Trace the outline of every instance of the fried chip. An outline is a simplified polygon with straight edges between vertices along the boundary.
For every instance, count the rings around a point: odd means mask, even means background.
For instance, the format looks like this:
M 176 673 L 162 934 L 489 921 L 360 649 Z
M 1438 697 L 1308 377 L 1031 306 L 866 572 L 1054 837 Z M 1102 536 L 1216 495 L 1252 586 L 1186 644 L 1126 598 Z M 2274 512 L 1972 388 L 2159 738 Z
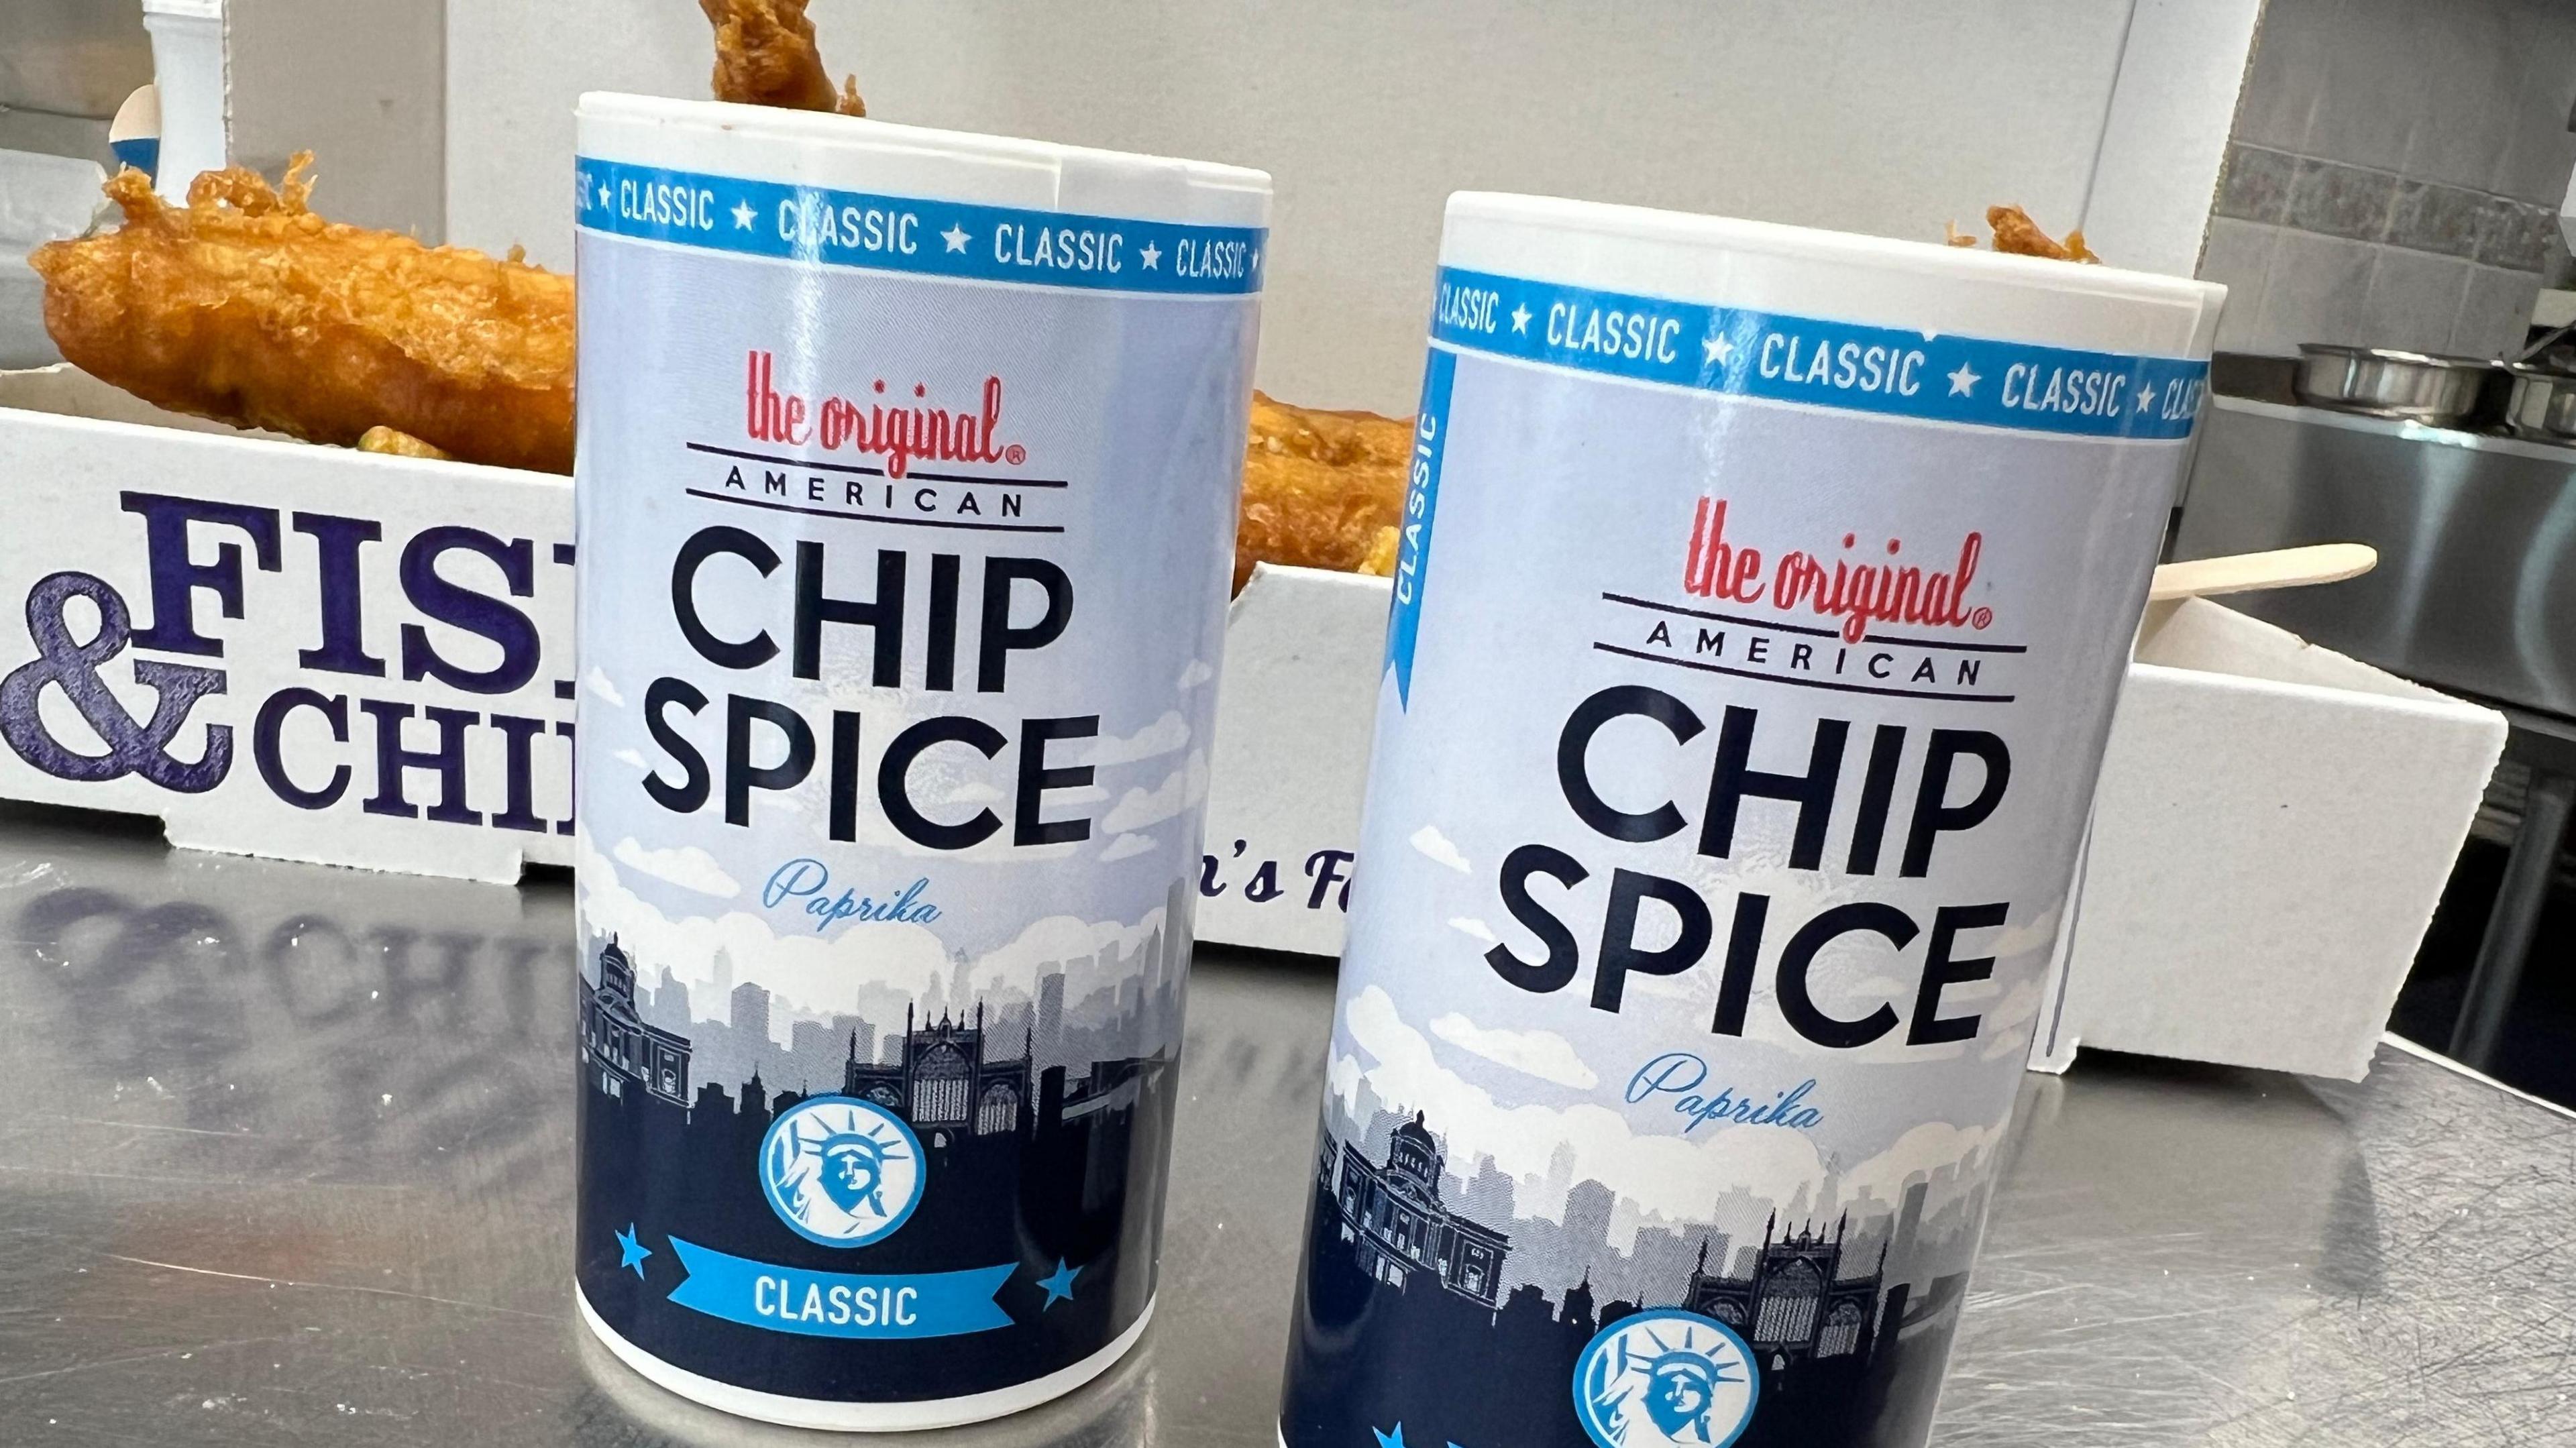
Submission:
M 573 448 L 573 291 L 571 278 L 464 248 L 428 247 L 405 235 L 328 222 L 309 210 L 311 154 L 298 153 L 278 188 L 247 167 L 206 173 L 192 183 L 185 207 L 163 202 L 140 171 L 124 170 L 104 187 L 125 218 L 122 228 L 40 246 L 29 261 L 45 282 L 45 326 L 66 359 L 89 373 L 167 409 L 325 443 L 350 445 L 381 424 L 466 461 L 569 473 Z
M 379 425 L 370 428 L 360 437 L 356 445 L 359 450 L 373 453 L 438 460 L 451 460 L 453 455 L 409 434 L 387 426 Z
M 1237 537 L 1234 587 L 1239 591 L 1258 562 L 1344 571 L 1391 573 L 1411 445 L 1410 422 L 1365 412 L 1309 409 L 1287 405 L 1255 392 Z
M 2062 243 L 2052 238 L 2018 205 L 1998 205 L 1987 208 L 1986 219 L 1992 234 L 1996 252 L 2099 265 L 2101 260 L 2086 244 L 2081 229 L 2070 231 Z M 1954 232 L 1951 245 L 1961 244 Z
M 1395 570 L 1399 536 L 1399 531 L 1393 524 L 1380 529 L 1368 553 L 1355 571 L 1368 576 L 1391 577 Z

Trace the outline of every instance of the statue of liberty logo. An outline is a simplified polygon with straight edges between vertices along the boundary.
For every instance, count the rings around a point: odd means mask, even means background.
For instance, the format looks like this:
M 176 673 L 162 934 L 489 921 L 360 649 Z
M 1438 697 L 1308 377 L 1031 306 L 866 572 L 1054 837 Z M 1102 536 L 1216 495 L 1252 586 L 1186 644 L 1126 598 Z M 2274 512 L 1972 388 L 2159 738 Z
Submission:
M 804 1237 L 828 1247 L 860 1247 L 881 1239 L 898 1229 L 919 1202 L 925 1184 L 922 1146 L 908 1124 L 871 1100 L 824 1095 L 804 1101 L 778 1116 L 763 1138 L 758 1164 L 765 1198 L 784 1223 Z
M 1572 1388 L 1579 1421 L 1598 1448 L 1722 1448 L 1734 1442 L 1750 1423 L 1759 1389 L 1749 1349 L 1734 1331 L 1713 1319 L 1678 1309 L 1651 1309 L 1620 1319 L 1598 1332 L 1578 1359 Z

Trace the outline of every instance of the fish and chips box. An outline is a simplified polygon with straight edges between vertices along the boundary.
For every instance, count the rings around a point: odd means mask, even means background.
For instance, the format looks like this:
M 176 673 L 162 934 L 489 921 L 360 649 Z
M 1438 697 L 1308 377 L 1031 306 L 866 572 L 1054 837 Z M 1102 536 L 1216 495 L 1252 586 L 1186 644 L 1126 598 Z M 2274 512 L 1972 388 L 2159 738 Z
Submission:
M 0 374 L 0 474 L 12 479 L 12 526 L 0 541 L 0 797 L 156 816 L 183 847 L 504 882 L 531 864 L 570 864 L 572 510 L 568 478 L 292 444 L 162 412 L 66 367 Z M 2062 1070 L 2082 1045 L 2350 1078 L 2362 1074 L 2505 739 L 2502 716 L 2403 681 L 2207 601 L 2150 613 L 2113 726 L 2071 932 L 2063 932 L 2035 1065 Z M 1384 641 L 1386 580 L 1264 565 L 1232 603 L 1197 884 L 1201 939 L 1326 957 L 1340 952 Z
M 571 864 L 573 495 L 570 478 L 305 445 L 172 415 L 60 365 L 0 375 L 0 475 L 10 479 L 9 521 L 0 545 L 0 797 L 159 817 L 175 846 L 499 882 L 518 880 L 525 864 Z

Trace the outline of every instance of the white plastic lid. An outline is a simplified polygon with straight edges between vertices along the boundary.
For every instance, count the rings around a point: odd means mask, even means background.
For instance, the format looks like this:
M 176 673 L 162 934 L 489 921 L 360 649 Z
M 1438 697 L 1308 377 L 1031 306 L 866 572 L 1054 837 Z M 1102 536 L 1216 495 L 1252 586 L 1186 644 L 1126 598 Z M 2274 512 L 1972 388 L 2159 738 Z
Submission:
M 2120 353 L 2204 359 L 2210 355 L 2225 289 L 2215 284 L 2113 268 L 1729 218 L 1504 193 L 1460 192 L 1449 197 L 1440 256 L 1442 266 L 1708 305 L 1920 331 Z
M 1266 172 L 1225 165 L 909 126 L 831 114 L 726 103 L 595 92 L 582 95 L 576 109 L 577 149 L 586 158 L 854 192 L 1168 223 L 1245 227 L 1266 227 L 1272 186 Z

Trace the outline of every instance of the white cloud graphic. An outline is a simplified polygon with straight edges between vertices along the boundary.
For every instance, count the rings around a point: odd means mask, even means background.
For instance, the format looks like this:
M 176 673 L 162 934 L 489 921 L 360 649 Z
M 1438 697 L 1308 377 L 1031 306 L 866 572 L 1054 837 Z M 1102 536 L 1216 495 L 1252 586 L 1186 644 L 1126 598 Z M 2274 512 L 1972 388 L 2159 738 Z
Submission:
M 1450 928 L 1457 930 L 1489 946 L 1499 944 L 1499 938 L 1483 920 L 1470 917 L 1454 917 L 1447 922 Z
M 1106 862 L 1124 859 L 1150 852 L 1157 847 L 1157 842 L 1148 835 L 1129 833 L 1120 835 L 1098 856 L 1101 861 Z
M 1417 851 L 1436 862 L 1460 873 L 1471 872 L 1471 863 L 1446 836 L 1434 825 L 1427 824 L 1408 838 L 1409 842 Z
M 1007 797 L 1002 790 L 984 779 L 958 776 L 949 776 L 911 793 L 915 805 L 990 805 L 999 803 Z
M 1987 948 L 1979 953 L 2005 959 L 2029 951 L 2047 951 L 2054 945 L 2058 932 L 2060 908 L 2053 905 L 2041 914 L 2020 923 L 2007 925 L 1996 934 Z
M 1576 1089 L 1588 1089 L 1598 1084 L 1597 1074 L 1583 1062 L 1570 1042 L 1558 1034 L 1543 1030 L 1521 1031 L 1482 1028 L 1461 1013 L 1450 1012 L 1432 1020 L 1431 1033 L 1465 1051 L 1508 1068 Z
M 672 920 L 624 887 L 614 868 L 585 837 L 576 836 L 576 850 L 582 921 L 590 933 L 616 936 L 646 976 L 663 968 L 698 990 L 714 981 L 714 957 L 722 950 L 734 964 L 737 979 L 755 979 L 791 1006 L 818 1011 L 847 1010 L 854 981 L 877 980 L 896 990 L 923 996 L 952 969 L 939 939 L 926 927 L 892 921 L 849 927 L 829 937 L 791 922 L 781 934 L 765 918 L 737 910 L 716 917 L 694 916 Z M 783 1045 L 792 1013 L 773 1011 L 773 1029 Z
M 1984 1012 L 1980 1032 L 1985 1039 L 1980 1052 L 1981 1059 L 1994 1060 L 2005 1056 L 2026 1054 L 2029 1048 L 2030 1031 L 2025 1028 L 2038 1013 L 2044 990 L 2043 982 L 2030 978 L 2013 986 L 2000 1002 Z M 1945 996 L 1942 1010 L 1946 1016 L 1967 1013 L 1951 1005 L 1949 996 Z
M 1193 659 L 1184 669 L 1177 680 L 1176 688 L 1181 691 L 1187 691 L 1209 681 L 1215 677 L 1215 671 L 1204 661 Z
M 616 860 L 642 873 L 689 890 L 722 898 L 732 898 L 740 893 L 740 884 L 727 874 L 710 854 L 695 846 L 647 850 L 632 836 L 620 839 L 611 852 Z
M 1008 989 L 1034 996 L 1039 966 L 1093 956 L 1114 944 L 1126 955 L 1138 953 L 1162 922 L 1166 910 L 1158 903 L 1135 923 L 1092 922 L 1070 915 L 1048 916 L 1032 922 L 1010 942 L 978 957 L 970 971 L 970 989 L 980 992 Z
M 638 750 L 631 748 L 616 750 L 611 757 L 616 761 L 638 770 L 649 770 L 648 763 Z
M 1355 1099 L 1361 1072 L 1356 1055 L 1334 1054 L 1328 1060 L 1327 1085 L 1329 1094 L 1346 1100 Z
M 1100 821 L 1101 830 L 1112 833 L 1131 832 L 1177 815 L 1203 799 L 1207 788 L 1207 769 L 1203 751 L 1192 750 L 1185 763 L 1153 789 L 1132 788 L 1125 792 Z
M 1178 711 L 1167 711 L 1152 723 L 1130 736 L 1104 736 L 1094 741 L 1092 747 L 1083 757 L 1083 762 L 1096 766 L 1127 764 L 1176 752 L 1188 746 L 1192 732 L 1187 721 Z
M 1489 1155 L 1507 1176 L 1546 1178 L 1560 1143 L 1573 1148 L 1575 1179 L 1594 1178 L 1646 1211 L 1677 1220 L 1701 1220 L 1711 1198 L 1735 1186 L 1778 1202 L 1820 1186 L 1829 1168 L 1808 1134 L 1775 1126 L 1711 1124 L 1683 1136 L 1677 1131 L 1640 1134 L 1620 1111 L 1584 1098 L 1563 1109 L 1532 1103 L 1509 1107 L 1440 1064 L 1430 1039 L 1404 1022 L 1386 991 L 1372 984 L 1345 1003 L 1341 1029 L 1359 1050 L 1348 1066 L 1335 1059 L 1327 1078 L 1346 1111 L 1355 1111 L 1362 1080 L 1389 1110 L 1424 1112 L 1453 1162 Z M 1882 1201 L 1900 1201 L 1907 1178 L 1957 1161 L 2000 1140 L 2002 1121 L 1982 1124 L 1927 1123 L 1914 1127 L 1873 1158 L 1843 1167 L 1839 1179 L 1847 1199 L 1867 1187 Z
M 624 707 L 625 703 L 623 696 L 600 668 L 594 665 L 584 677 L 584 686 L 592 693 L 612 706 Z

